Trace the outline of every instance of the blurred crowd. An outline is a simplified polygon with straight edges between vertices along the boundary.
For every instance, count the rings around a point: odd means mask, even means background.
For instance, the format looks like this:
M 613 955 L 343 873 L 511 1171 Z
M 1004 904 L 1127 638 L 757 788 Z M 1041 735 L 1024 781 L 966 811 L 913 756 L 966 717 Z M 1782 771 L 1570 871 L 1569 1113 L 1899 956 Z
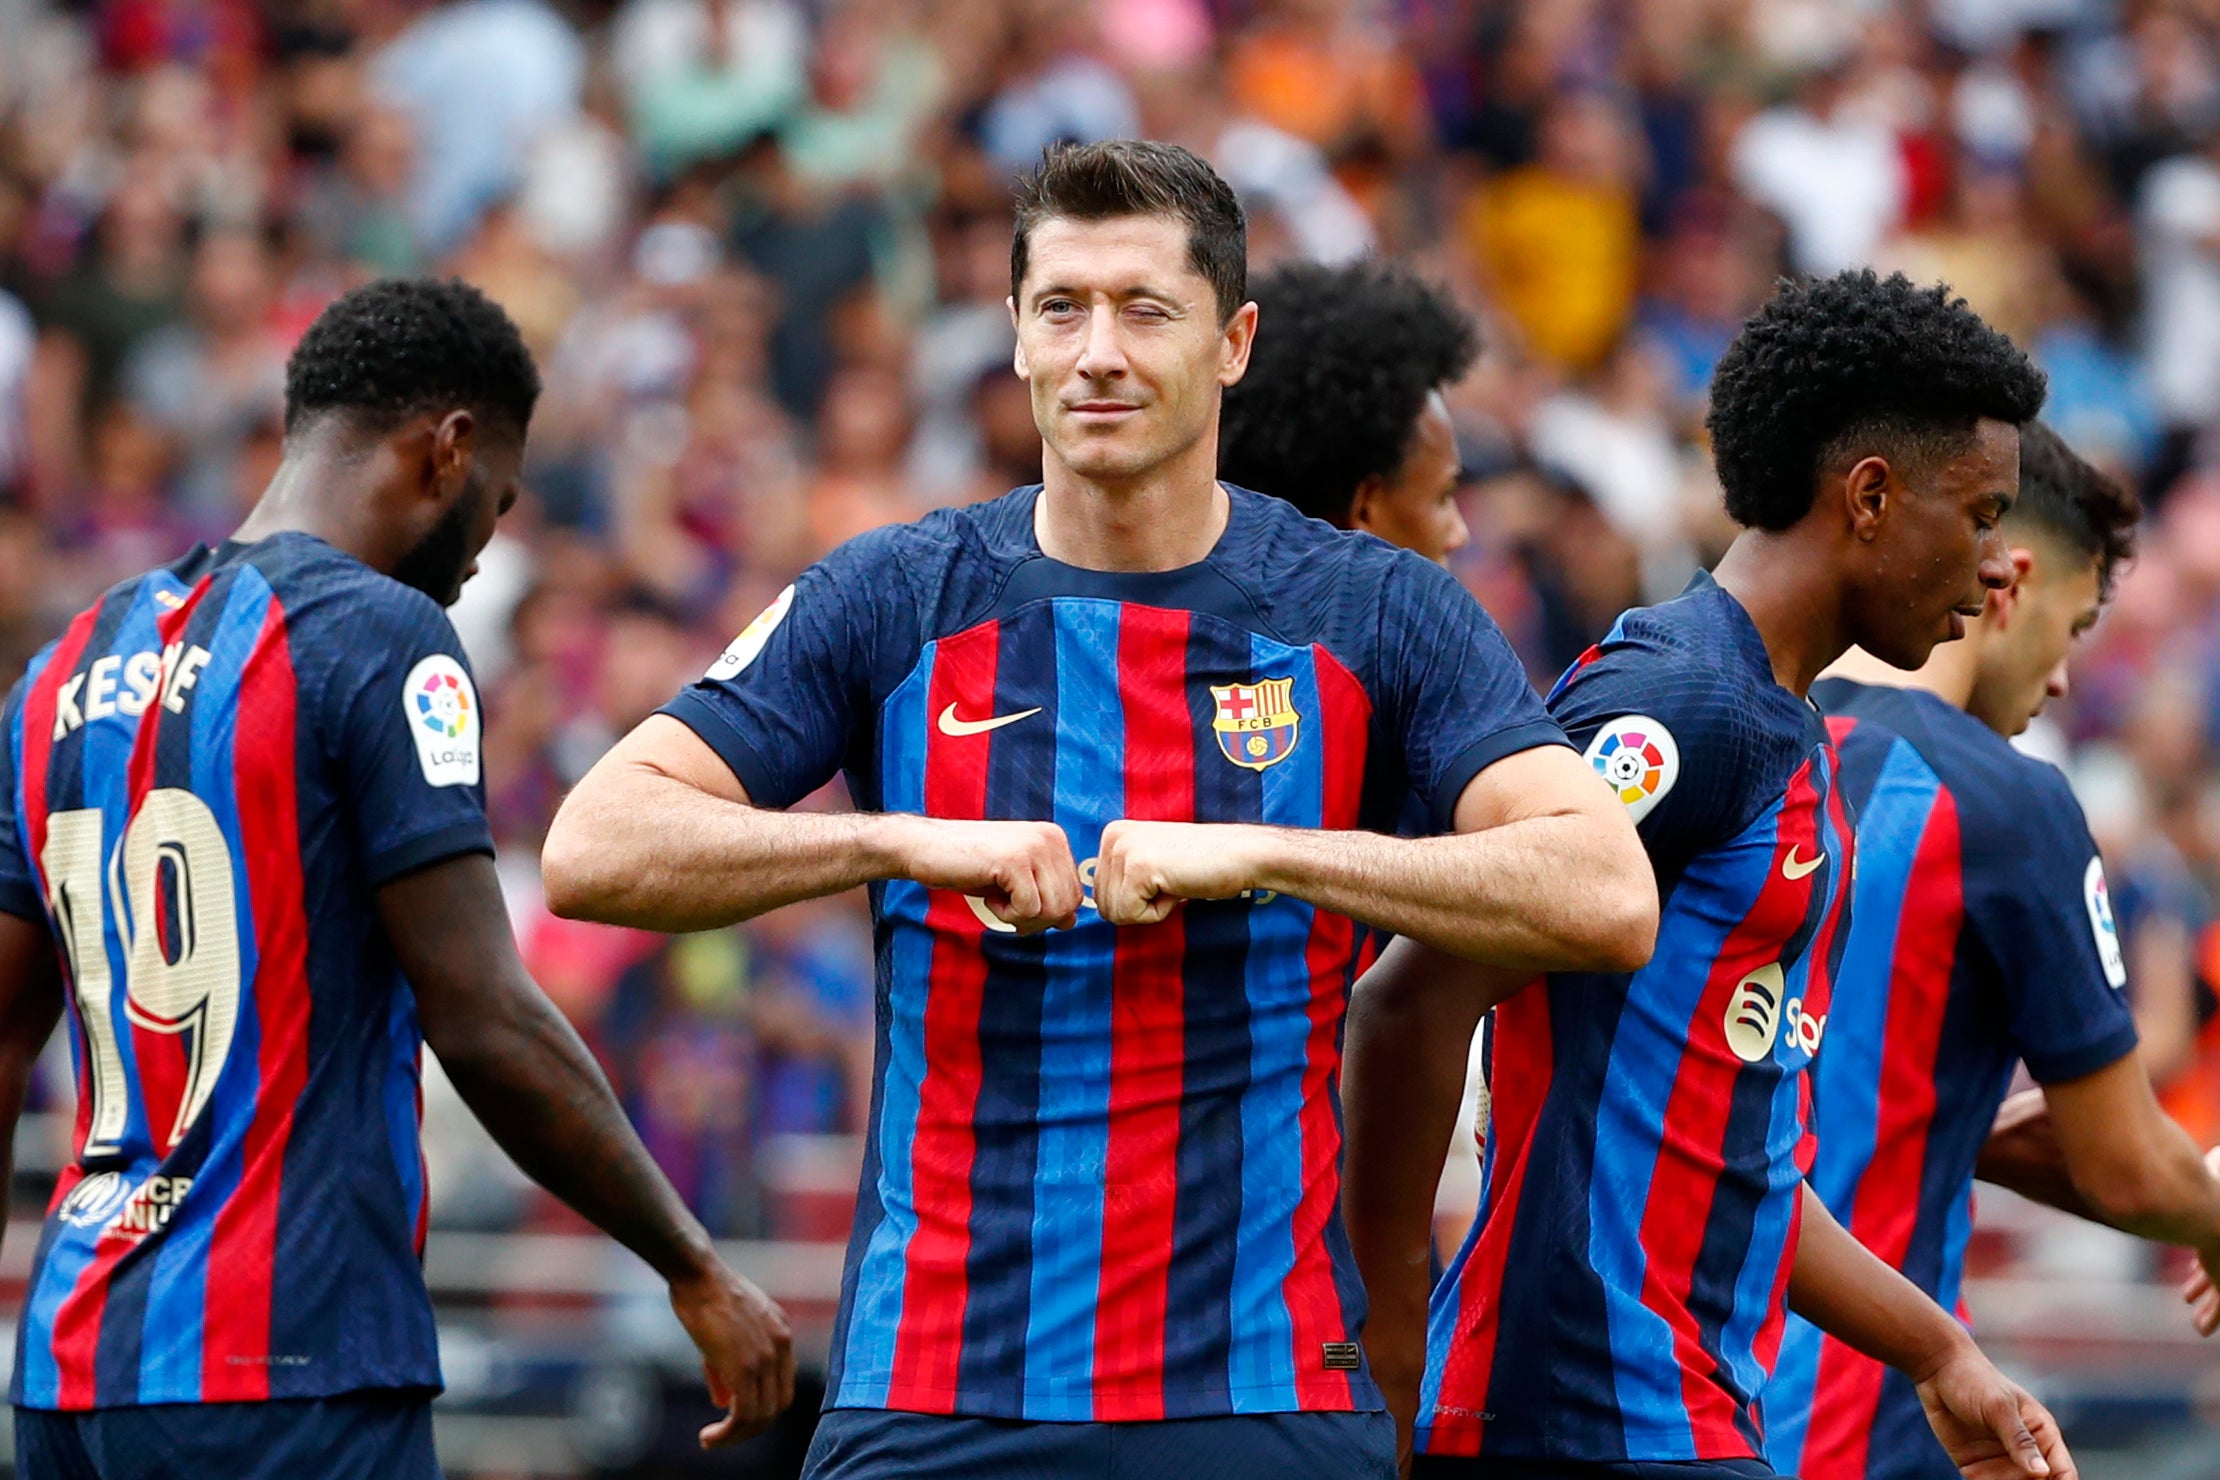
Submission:
M 2053 424 L 2149 501 L 2145 550 L 2034 743 L 2070 767 L 2107 848 L 2148 1054 L 2173 1106 L 2207 1142 L 2220 1138 L 2220 1030 L 2208 1030 L 2220 953 L 2220 0 L 509 0 L 0 0 L 0 680 L 105 585 L 228 531 L 275 466 L 287 347 L 332 295 L 379 273 L 452 272 L 484 286 L 521 324 L 547 376 L 520 506 L 455 614 L 487 695 L 489 797 L 528 961 L 601 1052 L 654 1150 L 718 1231 L 792 1234 L 766 1149 L 786 1137 L 855 1132 L 867 1102 L 873 989 L 861 901 L 839 899 L 681 941 L 556 921 L 538 903 L 534 854 L 558 797 L 612 741 L 686 682 L 802 566 L 860 530 L 1038 480 L 1039 450 L 1006 316 L 1009 182 L 1052 141 L 1139 134 L 1181 141 L 1212 159 L 1249 204 L 1253 263 L 1392 253 L 1452 286 L 1484 324 L 1484 360 L 1454 392 L 1471 541 L 1451 557 L 1544 683 L 1630 603 L 1672 595 L 1728 538 L 1701 442 L 1704 389 L 1715 358 L 1778 274 L 1870 262 L 1950 283 L 2048 369 Z M 432 1147 L 441 1221 L 496 1227 L 555 1215 L 442 1127 L 435 1095 Z

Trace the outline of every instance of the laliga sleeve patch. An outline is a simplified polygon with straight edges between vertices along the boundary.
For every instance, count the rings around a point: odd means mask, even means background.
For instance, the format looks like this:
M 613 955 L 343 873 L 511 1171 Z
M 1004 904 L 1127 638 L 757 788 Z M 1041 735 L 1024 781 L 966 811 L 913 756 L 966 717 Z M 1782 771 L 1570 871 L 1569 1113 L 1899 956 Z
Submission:
M 2127 978 L 2117 925 L 2109 900 L 2109 895 L 2100 857 L 2091 857 L 2083 879 L 2084 900 L 2089 916 L 2101 965 L 2108 983 L 2116 990 L 2124 988 Z
M 435 653 L 416 664 L 405 680 L 402 699 L 403 715 L 427 784 L 436 787 L 478 784 L 480 777 L 481 713 L 471 678 L 458 661 L 446 654 Z
M 1639 823 L 1673 787 L 1681 770 L 1677 743 L 1665 725 L 1645 715 L 1631 714 L 1606 722 L 1597 732 L 1584 753 L 1585 758 L 1610 785 L 1628 809 L 1631 819 Z
M 707 671 L 706 678 L 712 681 L 725 681 L 737 676 L 758 656 L 770 637 L 791 610 L 795 596 L 795 587 L 790 583 L 771 603 L 742 630 Z

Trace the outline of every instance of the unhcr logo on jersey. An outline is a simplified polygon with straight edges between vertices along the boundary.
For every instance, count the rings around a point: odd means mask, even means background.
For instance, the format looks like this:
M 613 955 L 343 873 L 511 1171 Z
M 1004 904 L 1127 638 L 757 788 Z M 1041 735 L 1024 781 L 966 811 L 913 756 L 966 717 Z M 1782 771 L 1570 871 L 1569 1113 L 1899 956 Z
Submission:
M 89 1176 L 72 1189 L 55 1215 L 64 1223 L 79 1228 L 100 1228 L 102 1237 L 120 1237 L 136 1241 L 164 1228 L 193 1184 L 193 1179 L 157 1175 L 134 1187 L 117 1171 L 106 1171 Z

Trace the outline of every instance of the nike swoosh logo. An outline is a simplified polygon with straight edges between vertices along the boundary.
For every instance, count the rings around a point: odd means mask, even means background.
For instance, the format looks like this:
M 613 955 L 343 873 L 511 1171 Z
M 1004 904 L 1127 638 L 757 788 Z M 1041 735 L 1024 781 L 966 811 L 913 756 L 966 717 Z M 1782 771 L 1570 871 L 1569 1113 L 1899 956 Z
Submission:
M 1815 871 L 1826 860 L 1823 850 L 1808 861 L 1800 861 L 1797 856 L 1799 848 L 1793 845 L 1789 854 L 1782 860 L 1781 871 L 1784 877 L 1790 880 L 1800 880 Z
M 945 735 L 960 737 L 983 734 L 1023 720 L 1041 712 L 1038 707 L 977 721 L 967 721 L 956 718 L 956 704 L 952 703 L 938 715 L 938 728 Z

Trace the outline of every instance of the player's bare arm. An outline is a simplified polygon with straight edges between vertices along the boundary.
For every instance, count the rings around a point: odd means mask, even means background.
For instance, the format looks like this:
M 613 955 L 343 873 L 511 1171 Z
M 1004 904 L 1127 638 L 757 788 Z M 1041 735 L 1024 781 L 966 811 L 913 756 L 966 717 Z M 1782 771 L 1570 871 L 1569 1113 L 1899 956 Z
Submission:
M 2011 1480 L 2022 1475 L 2071 1480 L 2078 1475 L 2054 1417 L 2028 1393 L 1998 1372 L 1957 1322 L 1903 1276 L 1850 1237 L 1808 1187 L 1803 1190 L 1802 1225 L 1789 1287 L 1790 1308 L 1837 1339 L 1911 1376 L 1938 1439 L 1967 1480 Z
M 909 815 L 787 813 L 754 806 L 730 768 L 683 723 L 653 715 L 603 757 L 566 799 L 549 833 L 542 860 L 548 902 L 559 915 L 675 932 L 719 927 L 786 905 L 889 878 L 903 878 L 972 895 L 1003 924 L 1024 932 L 1073 923 L 1082 896 L 1078 871 L 1062 829 L 1048 822 L 943 820 Z
M 379 912 L 416 998 L 424 1036 L 463 1098 L 496 1140 L 528 1175 L 641 1257 L 668 1282 L 673 1309 L 701 1351 L 711 1394 L 728 1415 L 701 1432 L 705 1448 L 730 1443 L 759 1431 L 793 1400 L 794 1362 L 785 1315 L 761 1291 L 729 1269 L 639 1140 L 590 1051 L 526 971 L 516 951 L 491 858 L 469 853 L 405 876 L 379 890 Z
M 1627 813 L 1577 754 L 1558 745 L 1518 752 L 1486 768 L 1467 785 L 1456 806 L 1454 835 L 1425 838 L 1245 825 L 1119 821 L 1106 828 L 1094 886 L 1096 905 L 1113 924 L 1143 924 L 1162 919 L 1183 899 L 1225 898 L 1256 889 L 1286 894 L 1456 955 L 1518 970 L 1636 970 L 1647 961 L 1656 937 L 1658 902 L 1650 865 Z
M 2220 1275 L 2220 1180 L 2192 1139 L 2158 1104 L 2139 1054 L 2130 1054 L 2104 1069 L 2016 1096 L 2003 1107 L 1976 1169 L 1981 1178 L 2047 1204 L 2143 1238 L 2179 1245 L 2194 1250 L 2208 1275 Z M 2220 1329 L 2220 1302 L 2198 1302 L 2195 1317 L 2200 1333 L 2209 1337 Z
M 1343 1217 L 1368 1298 L 1364 1343 L 1371 1368 L 1397 1424 L 1399 1456 L 1409 1454 L 1425 1361 L 1425 1335 L 1431 1286 L 1434 1191 L 1464 1089 L 1469 1044 L 1484 1012 L 1533 980 L 1533 974 L 1447 957 L 1406 938 L 1393 942 L 1356 987 L 1346 1028 L 1343 1082 L 1344 1136 Z
M 13 1134 L 24 1104 L 34 1063 L 54 1029 L 63 1006 L 63 984 L 57 956 L 44 924 L 0 910 L 0 1233 L 5 1230 L 12 1173 Z

